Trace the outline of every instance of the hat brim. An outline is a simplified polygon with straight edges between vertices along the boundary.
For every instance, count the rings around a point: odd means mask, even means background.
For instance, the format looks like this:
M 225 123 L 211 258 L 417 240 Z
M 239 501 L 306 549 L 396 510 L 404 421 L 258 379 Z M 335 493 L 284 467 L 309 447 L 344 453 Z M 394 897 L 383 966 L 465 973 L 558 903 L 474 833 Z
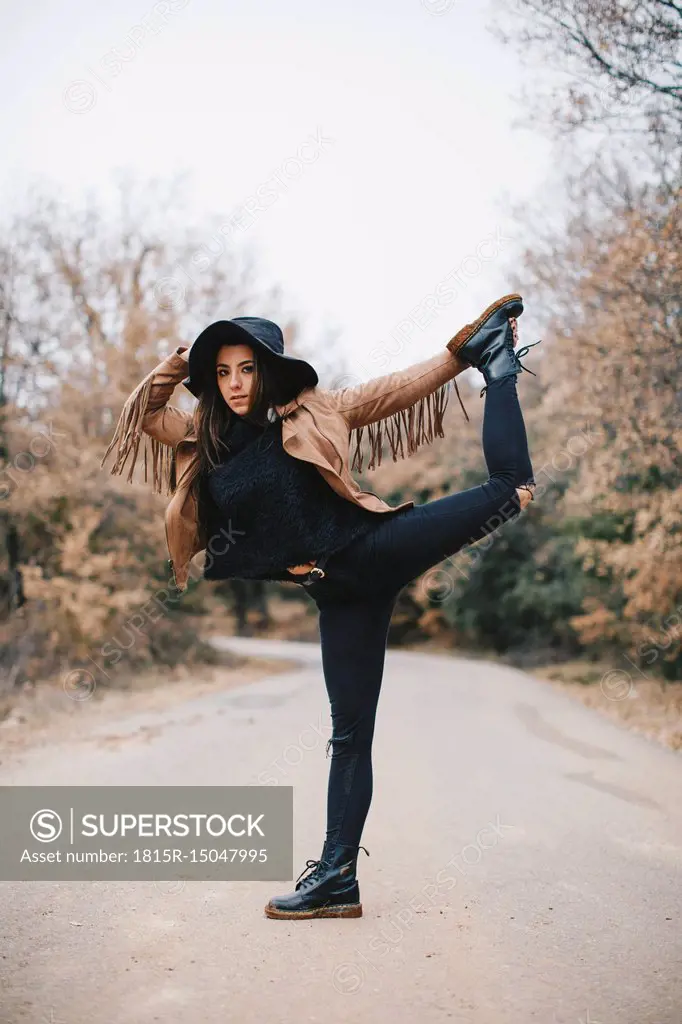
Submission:
M 225 344 L 246 344 L 258 351 L 259 355 L 269 360 L 276 369 L 279 387 L 278 404 L 283 404 L 297 396 L 303 388 L 316 386 L 319 382 L 318 374 L 312 365 L 303 359 L 272 351 L 269 347 L 240 326 L 230 321 L 215 321 L 201 332 L 193 344 L 188 355 L 189 376 L 181 382 L 197 399 L 204 389 L 209 369 L 215 367 L 215 356 L 219 348 Z

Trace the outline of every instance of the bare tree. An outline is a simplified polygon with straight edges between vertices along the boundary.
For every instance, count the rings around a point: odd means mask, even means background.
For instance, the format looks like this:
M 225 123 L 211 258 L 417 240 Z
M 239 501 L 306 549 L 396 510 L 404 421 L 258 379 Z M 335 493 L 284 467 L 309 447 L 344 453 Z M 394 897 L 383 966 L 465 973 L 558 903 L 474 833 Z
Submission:
M 609 129 L 625 137 L 646 135 L 667 158 L 678 158 L 682 136 L 682 4 L 669 0 L 497 0 L 498 19 L 490 28 L 504 42 L 513 42 L 524 55 L 537 57 L 544 71 L 536 93 L 526 106 L 531 119 L 549 122 L 558 135 L 579 128 Z M 547 69 L 559 74 L 548 77 Z

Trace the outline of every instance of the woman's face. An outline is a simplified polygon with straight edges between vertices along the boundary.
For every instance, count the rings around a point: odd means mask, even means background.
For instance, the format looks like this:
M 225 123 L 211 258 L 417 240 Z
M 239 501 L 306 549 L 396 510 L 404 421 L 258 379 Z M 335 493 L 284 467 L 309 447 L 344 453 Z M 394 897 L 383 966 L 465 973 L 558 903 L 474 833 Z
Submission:
M 216 354 L 216 370 L 218 387 L 225 401 L 232 411 L 240 415 L 247 413 L 251 405 L 255 387 L 256 364 L 252 347 L 246 344 L 223 345 Z

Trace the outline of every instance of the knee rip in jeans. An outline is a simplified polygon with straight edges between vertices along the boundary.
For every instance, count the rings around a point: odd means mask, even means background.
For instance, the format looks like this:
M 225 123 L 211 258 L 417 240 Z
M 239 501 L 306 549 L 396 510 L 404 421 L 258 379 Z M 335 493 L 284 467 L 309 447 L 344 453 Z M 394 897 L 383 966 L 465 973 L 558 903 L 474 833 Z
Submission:
M 334 749 L 345 744 L 352 746 L 355 739 L 356 727 L 352 726 L 343 733 L 339 735 L 334 735 L 327 741 L 326 748 L 326 757 L 329 757 L 329 747 L 334 745 Z M 334 756 L 334 750 L 331 755 Z

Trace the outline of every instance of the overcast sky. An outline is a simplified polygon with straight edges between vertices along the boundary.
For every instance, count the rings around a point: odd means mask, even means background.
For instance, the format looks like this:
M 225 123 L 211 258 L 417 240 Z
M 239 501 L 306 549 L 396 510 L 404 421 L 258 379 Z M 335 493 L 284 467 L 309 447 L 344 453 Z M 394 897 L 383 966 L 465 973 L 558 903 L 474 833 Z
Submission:
M 308 344 L 320 336 L 321 324 L 338 328 L 347 362 L 360 379 L 425 358 L 508 286 L 503 267 L 527 238 L 507 215 L 510 203 L 538 194 L 549 174 L 552 150 L 543 136 L 512 128 L 523 71 L 513 50 L 501 46 L 485 28 L 492 12 L 486 0 L 351 0 L 335 5 L 303 0 L 119 0 L 111 6 L 78 0 L 35 0 L 22 4 L 2 0 L 0 126 L 5 154 L 0 181 L 6 211 L 34 175 L 46 176 L 66 193 L 111 187 L 113 170 L 124 168 L 143 176 L 187 172 L 193 215 L 214 214 L 215 231 L 256 248 L 264 282 L 281 282 L 291 310 L 302 315 Z

